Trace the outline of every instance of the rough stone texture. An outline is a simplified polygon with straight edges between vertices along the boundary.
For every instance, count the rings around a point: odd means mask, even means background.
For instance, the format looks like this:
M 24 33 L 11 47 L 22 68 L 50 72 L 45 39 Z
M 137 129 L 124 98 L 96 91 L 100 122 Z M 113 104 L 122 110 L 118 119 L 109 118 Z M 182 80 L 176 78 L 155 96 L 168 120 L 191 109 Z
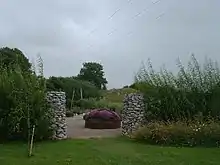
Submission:
M 145 120 L 144 116 L 145 114 L 145 107 L 143 95 L 136 93 L 131 93 L 133 94 L 129 94 L 125 95 L 124 102 L 124 106 L 122 114 L 122 135 L 129 136 L 136 130 L 141 126 L 144 124 Z
M 51 107 L 54 113 L 54 117 L 53 126 L 54 133 L 52 138 L 58 140 L 66 139 L 67 137 L 67 132 L 66 115 L 66 99 L 65 92 L 60 92 L 52 91 L 47 93 L 47 100 Z

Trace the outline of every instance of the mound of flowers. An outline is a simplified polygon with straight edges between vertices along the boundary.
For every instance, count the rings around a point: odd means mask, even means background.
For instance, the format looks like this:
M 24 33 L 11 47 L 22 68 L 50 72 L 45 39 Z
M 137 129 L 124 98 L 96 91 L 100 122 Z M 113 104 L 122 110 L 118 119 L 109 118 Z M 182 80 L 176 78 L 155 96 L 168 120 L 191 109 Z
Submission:
M 115 112 L 111 110 L 105 109 L 94 109 L 89 112 L 86 113 L 83 117 L 83 118 L 85 121 L 85 128 L 98 129 L 113 129 L 120 128 L 121 126 L 121 117 Z

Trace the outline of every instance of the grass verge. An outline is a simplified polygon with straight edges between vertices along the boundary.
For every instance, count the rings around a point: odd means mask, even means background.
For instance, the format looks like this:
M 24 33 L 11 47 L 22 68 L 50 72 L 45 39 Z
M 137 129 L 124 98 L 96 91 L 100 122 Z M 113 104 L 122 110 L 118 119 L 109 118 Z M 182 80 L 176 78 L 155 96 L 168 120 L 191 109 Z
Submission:
M 133 142 L 129 140 L 120 138 L 108 138 L 104 139 L 74 140 L 70 140 L 55 142 L 44 142 L 35 144 L 34 152 L 34 156 L 28 159 L 26 151 L 27 147 L 25 144 L 17 143 L 4 144 L 0 144 L 0 161 L 2 165 L 50 165 L 94 165 L 140 165 L 175 165 L 179 164 L 183 165 L 187 165 L 191 164 L 196 165 L 215 165 L 219 164 L 220 160 L 220 150 L 217 148 L 183 148 L 165 147 L 146 145 L 139 143 Z

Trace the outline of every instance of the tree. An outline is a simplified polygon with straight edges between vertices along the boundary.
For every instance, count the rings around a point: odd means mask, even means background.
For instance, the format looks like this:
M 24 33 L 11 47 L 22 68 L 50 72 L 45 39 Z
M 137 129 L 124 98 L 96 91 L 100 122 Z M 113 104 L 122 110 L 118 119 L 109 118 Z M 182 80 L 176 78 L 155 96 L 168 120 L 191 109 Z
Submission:
M 5 68 L 9 68 L 14 70 L 18 66 L 22 71 L 22 72 L 26 71 L 30 72 L 31 70 L 31 64 L 27 58 L 22 52 L 22 51 L 16 48 L 12 48 L 5 47 L 1 48 L 0 49 L 0 66 Z
M 81 80 L 88 81 L 92 83 L 99 89 L 106 89 L 106 84 L 108 83 L 105 77 L 104 76 L 103 66 L 101 64 L 94 62 L 86 62 L 88 63 L 84 63 L 82 68 L 81 68 L 80 72 L 77 77 Z
M 64 91 L 66 94 L 67 103 L 67 107 L 70 107 L 71 101 L 73 99 L 75 101 L 81 99 L 81 91 L 82 89 L 83 98 L 87 99 L 88 98 L 100 98 L 101 94 L 97 87 L 91 83 L 87 81 L 77 79 L 74 77 L 49 77 L 51 78 L 47 79 L 47 85 L 46 83 L 47 89 L 47 90 L 51 91 Z M 74 98 L 72 98 L 73 93 L 74 91 Z

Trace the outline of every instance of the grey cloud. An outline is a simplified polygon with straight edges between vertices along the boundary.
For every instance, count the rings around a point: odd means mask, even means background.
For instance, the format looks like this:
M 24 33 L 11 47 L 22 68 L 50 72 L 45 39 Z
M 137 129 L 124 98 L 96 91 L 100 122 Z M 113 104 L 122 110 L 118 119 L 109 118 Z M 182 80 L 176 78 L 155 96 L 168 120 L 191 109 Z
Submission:
M 40 0 L 36 1 L 24 0 L 2 0 L 0 7 L 0 46 L 4 46 L 17 47 L 24 51 L 29 58 L 33 59 L 39 52 L 44 59 L 45 71 L 45 76 L 55 75 L 70 76 L 78 73 L 83 62 L 88 61 L 98 61 L 103 63 L 106 72 L 106 76 L 109 81 L 109 87 L 118 87 L 128 84 L 132 82 L 134 74 L 140 66 L 141 62 L 151 58 L 154 65 L 157 69 L 165 63 L 167 68 L 175 71 L 175 61 L 179 56 L 185 63 L 189 58 L 189 54 L 194 53 L 202 61 L 206 55 L 216 60 L 220 61 L 218 53 L 220 50 L 219 44 L 220 38 L 219 27 L 220 29 L 220 13 L 219 9 L 220 3 L 218 0 L 183 1 L 169 0 L 162 0 L 155 4 L 148 0 L 133 0 L 130 2 L 127 0 L 82 0 L 78 1 L 74 0 Z

